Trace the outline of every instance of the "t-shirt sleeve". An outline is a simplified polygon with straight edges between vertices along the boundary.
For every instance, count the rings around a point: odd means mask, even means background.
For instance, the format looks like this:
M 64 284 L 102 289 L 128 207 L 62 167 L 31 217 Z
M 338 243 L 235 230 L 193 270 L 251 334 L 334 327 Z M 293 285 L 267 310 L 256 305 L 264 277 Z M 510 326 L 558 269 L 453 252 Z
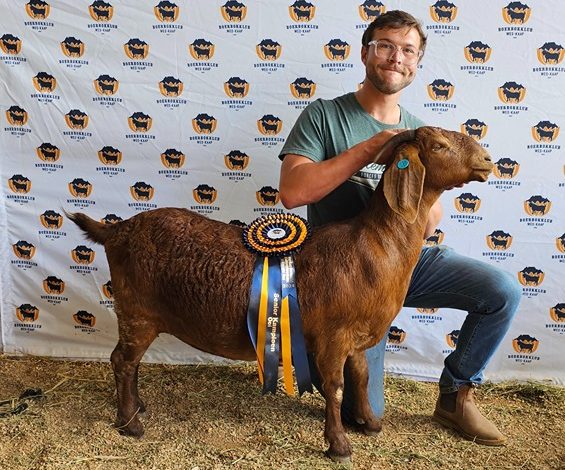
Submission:
M 323 106 L 321 100 L 316 100 L 306 107 L 299 116 L 289 134 L 279 155 L 279 159 L 283 160 L 286 154 L 295 154 L 303 156 L 317 162 L 324 160 L 325 156 L 324 133 L 323 129 L 325 120 Z

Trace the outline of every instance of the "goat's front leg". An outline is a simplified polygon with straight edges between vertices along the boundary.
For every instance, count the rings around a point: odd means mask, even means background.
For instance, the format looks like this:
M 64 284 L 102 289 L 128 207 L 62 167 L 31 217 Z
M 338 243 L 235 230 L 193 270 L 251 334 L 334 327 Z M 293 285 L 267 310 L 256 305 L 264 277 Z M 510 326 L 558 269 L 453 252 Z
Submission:
M 144 432 L 143 427 L 137 415 L 145 410 L 145 406 L 139 397 L 137 385 L 137 379 L 139 363 L 143 355 L 158 334 L 152 330 L 145 330 L 136 336 L 129 337 L 124 337 L 120 335 L 119 341 L 111 356 L 111 361 L 115 376 L 118 402 L 118 408 L 116 426 L 119 429 L 120 433 L 137 437 L 141 437 Z
M 327 455 L 333 460 L 340 463 L 349 463 L 351 459 L 352 448 L 347 438 L 341 419 L 341 406 L 343 398 L 344 383 L 343 370 L 347 354 L 340 351 L 334 345 L 339 342 L 332 341 L 332 344 L 318 351 L 316 355 L 316 363 L 320 376 L 323 390 L 326 401 L 326 409 L 325 430 L 324 435 L 329 444 Z
M 353 389 L 355 399 L 354 406 L 354 418 L 357 423 L 362 426 L 363 432 L 368 435 L 375 435 L 381 431 L 382 427 L 380 420 L 374 414 L 370 406 L 368 398 L 368 369 L 365 351 L 355 353 L 348 357 L 346 365 Z

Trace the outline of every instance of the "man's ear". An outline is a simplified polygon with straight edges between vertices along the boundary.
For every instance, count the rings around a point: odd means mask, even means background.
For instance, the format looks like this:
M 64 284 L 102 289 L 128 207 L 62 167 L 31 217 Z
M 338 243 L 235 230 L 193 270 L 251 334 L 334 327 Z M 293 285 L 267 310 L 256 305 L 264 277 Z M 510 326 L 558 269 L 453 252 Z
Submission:
M 364 66 L 365 65 L 366 65 L 367 60 L 367 56 L 369 48 L 370 47 L 364 46 L 362 46 L 361 51 L 361 60 Z
M 425 173 L 425 168 L 420 159 L 418 146 L 414 144 L 407 144 L 398 146 L 392 162 L 386 170 L 383 176 L 383 186 L 385 198 L 392 210 L 401 216 L 409 223 L 414 223 L 418 214 L 419 206 L 422 195 Z

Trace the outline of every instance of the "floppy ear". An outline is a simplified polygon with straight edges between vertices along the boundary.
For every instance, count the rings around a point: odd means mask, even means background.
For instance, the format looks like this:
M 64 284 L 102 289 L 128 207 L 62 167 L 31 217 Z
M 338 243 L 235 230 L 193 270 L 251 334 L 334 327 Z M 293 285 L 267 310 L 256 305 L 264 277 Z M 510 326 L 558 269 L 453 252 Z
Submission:
M 422 196 L 425 173 L 425 168 L 420 160 L 418 147 L 414 144 L 408 144 L 399 146 L 393 159 L 383 176 L 384 194 L 387 201 L 392 210 L 401 216 L 409 223 L 414 223 L 418 213 L 420 201 Z

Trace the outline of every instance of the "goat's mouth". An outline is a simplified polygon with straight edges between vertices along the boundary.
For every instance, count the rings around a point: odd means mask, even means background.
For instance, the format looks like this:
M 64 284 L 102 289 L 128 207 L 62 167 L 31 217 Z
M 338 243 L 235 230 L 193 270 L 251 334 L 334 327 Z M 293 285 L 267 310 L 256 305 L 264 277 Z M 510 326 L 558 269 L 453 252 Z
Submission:
M 473 175 L 473 180 L 481 182 L 486 182 L 493 169 L 493 165 L 487 165 L 489 166 L 485 166 L 473 168 L 472 177 Z

